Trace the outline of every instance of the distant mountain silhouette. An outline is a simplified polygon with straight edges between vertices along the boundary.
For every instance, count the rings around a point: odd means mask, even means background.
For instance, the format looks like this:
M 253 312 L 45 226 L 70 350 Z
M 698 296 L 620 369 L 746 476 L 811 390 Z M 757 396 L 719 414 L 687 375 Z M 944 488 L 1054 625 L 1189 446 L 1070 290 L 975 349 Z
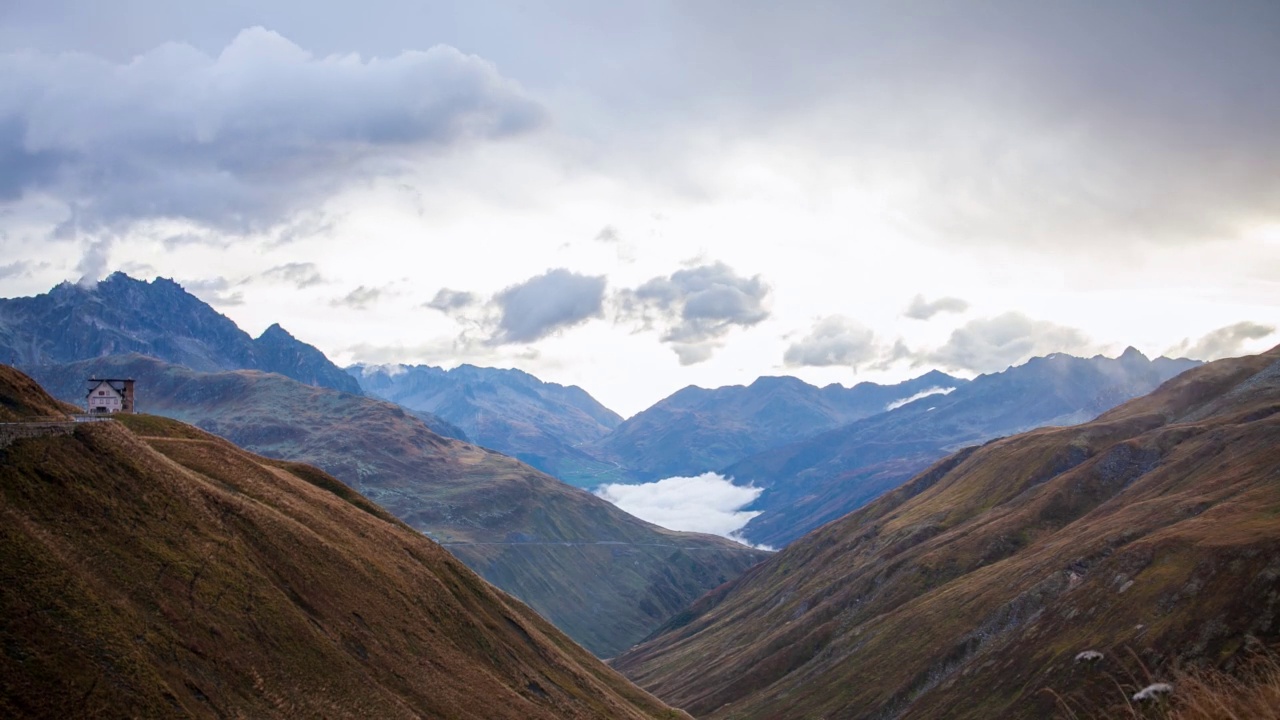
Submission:
M 276 324 L 255 339 L 172 280 L 160 278 L 150 282 L 137 280 L 118 272 L 92 286 L 62 283 L 43 295 L 0 300 L 0 362 L 24 368 L 76 361 L 108 355 L 136 352 L 202 371 L 250 369 L 279 373 L 304 383 L 360 395 L 359 384 L 325 357 L 317 348 L 298 340 Z
M 424 365 L 356 366 L 347 369 L 367 393 L 415 410 L 430 412 L 461 428 L 471 442 L 502 452 L 569 483 L 589 487 L 618 476 L 617 466 L 596 459 L 578 448 L 601 438 L 621 422 L 621 418 L 578 387 L 545 382 L 521 370 L 488 368 L 465 365 L 449 370 Z
M 742 532 L 751 542 L 780 546 L 829 521 L 842 516 L 900 484 L 936 460 L 961 447 L 1043 426 L 1079 424 L 1123 402 L 1147 393 L 1174 376 L 1200 363 L 1191 360 L 1149 359 L 1131 347 L 1117 358 L 1080 358 L 1060 353 L 1035 359 L 1002 372 L 979 376 L 948 394 L 931 396 L 788 445 L 774 448 L 720 469 L 737 483 L 766 489 L 749 509 L 763 511 Z
M 608 435 L 586 449 L 599 457 L 619 463 L 638 479 L 649 480 L 674 476 L 689 476 L 715 470 L 774 447 L 784 445 L 886 410 L 889 404 L 929 390 L 948 391 L 963 386 L 967 381 L 934 371 L 896 385 L 861 383 L 849 388 L 834 384 L 819 388 L 789 376 L 760 378 L 748 386 L 737 385 L 708 389 L 689 385 L 622 423 Z

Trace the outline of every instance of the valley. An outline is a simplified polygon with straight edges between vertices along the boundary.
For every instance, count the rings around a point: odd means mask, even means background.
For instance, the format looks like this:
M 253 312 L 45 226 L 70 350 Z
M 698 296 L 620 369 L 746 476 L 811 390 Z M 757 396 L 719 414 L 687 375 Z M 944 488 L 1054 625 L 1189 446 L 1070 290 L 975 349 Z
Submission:
M 1280 44 L 1280 0 L 1230 2 L 858 0 L 618 2 L 0 0 L 0 720 L 293 720 L 1280 720 Z
M 1087 709 L 1102 693 L 1101 676 L 1072 674 L 1070 684 L 1056 681 L 1064 652 L 1101 651 L 1109 673 L 1134 673 L 1126 652 L 1153 668 L 1241 657 L 1246 635 L 1265 646 L 1279 633 L 1266 620 L 1271 529 L 1239 498 L 1264 498 L 1277 384 L 1280 351 L 1201 366 L 1193 360 L 1149 359 L 1132 348 L 1116 358 L 1054 355 L 969 380 L 931 372 L 900 384 L 815 387 L 792 378 L 763 378 L 748 386 L 689 388 L 624 421 L 578 389 L 544 382 L 524 373 L 483 368 L 349 368 L 345 376 L 362 384 L 354 393 L 250 366 L 258 360 L 228 360 L 242 337 L 226 332 L 175 343 L 206 358 L 183 365 L 142 354 L 110 354 L 119 343 L 85 335 L 92 357 L 71 362 L 31 361 L 24 367 L 64 405 L 15 373 L 9 378 L 13 417 L 69 413 L 90 377 L 129 377 L 137 383 L 140 414 L 119 416 L 127 429 L 189 469 L 187 449 L 232 442 L 375 516 L 402 525 L 515 598 L 656 697 L 702 718 L 802 717 L 817 713 L 857 717 L 1040 717 L 1061 701 Z M 643 482 L 711 463 L 725 463 L 717 481 L 757 499 L 720 510 L 742 516 L 747 540 L 777 542 L 775 554 L 717 536 L 671 530 L 635 518 L 593 494 L 492 449 L 485 442 L 558 468 L 592 468 L 575 482 L 592 487 L 643 489 L 663 484 Z M 1234 447 L 1232 472 L 1198 491 L 1200 456 Z M 1214 617 L 1211 632 L 1177 619 L 1155 623 L 1130 605 L 1140 597 L 1178 618 Z M 1237 541 L 1196 534 L 1220 513 L 1251 528 Z M 158 292 L 200 317 L 207 312 L 167 287 L 119 278 L 132 293 Z M 129 313 L 111 293 L 92 302 L 61 300 L 74 313 Z M 318 364 L 308 351 L 283 351 L 272 361 L 297 375 Z M 1244 578 L 1252 589 L 1224 605 L 1223 587 Z M 1175 588 L 1189 583 L 1206 589 L 1204 599 L 1181 602 Z M 293 339 L 275 325 L 265 336 L 283 348 Z M 11 346 L 36 347 L 38 342 L 10 329 Z M 958 708 L 948 700 L 955 692 L 984 699 Z M 701 502 L 693 485 L 684 484 L 685 503 Z M 1135 589 L 1144 572 L 1159 581 Z M 1027 681 L 1054 693 L 1024 692 Z M 796 704 L 797 691 L 816 699 Z
M 1280 649 L 1276 610 L 1280 527 L 1276 521 L 1280 500 L 1280 347 L 1265 354 L 1210 363 L 1079 426 L 1035 430 L 971 447 L 948 457 L 861 509 L 810 533 L 741 577 L 706 596 L 613 664 L 637 683 L 699 717 L 1045 717 L 1064 711 L 1060 699 L 1089 716 L 1123 716 L 1131 694 L 1185 666 L 1242 667 L 1252 655 Z M 1098 652 L 1101 664 L 1080 663 L 1077 655 Z

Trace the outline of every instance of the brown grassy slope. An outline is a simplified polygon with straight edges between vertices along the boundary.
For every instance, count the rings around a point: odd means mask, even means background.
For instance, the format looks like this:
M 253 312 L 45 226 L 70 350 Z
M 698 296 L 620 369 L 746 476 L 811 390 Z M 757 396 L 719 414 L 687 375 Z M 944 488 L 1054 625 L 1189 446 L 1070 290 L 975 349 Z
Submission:
M 1174 662 L 1229 666 L 1250 634 L 1268 642 L 1280 638 L 1280 352 L 1280 347 L 1263 355 L 1214 363 L 1175 378 L 1153 393 L 1079 427 L 1041 429 L 953 455 L 869 506 L 810 534 L 678 616 L 653 638 L 617 660 L 614 666 L 667 701 L 707 717 L 1044 717 L 1055 711 L 1050 689 L 1068 698 L 1081 694 L 1121 698 L 1106 669 L 1130 653 L 1158 673 Z M 1101 668 L 1085 672 L 1072 658 L 1087 648 L 1108 654 Z
M 49 397 L 37 383 L 26 375 L 8 366 L 0 365 L 0 422 L 19 422 L 33 419 L 62 418 L 77 409 Z
M 315 465 L 336 477 L 409 524 L 441 542 L 486 579 L 532 606 L 581 644 L 603 657 L 615 655 L 643 638 L 692 601 L 768 555 L 716 536 L 669 531 L 642 521 L 583 490 L 571 487 L 512 458 L 463 442 L 440 437 L 405 409 L 387 402 L 305 385 L 279 375 L 250 371 L 203 373 L 135 355 L 104 358 L 43 371 L 39 377 L 56 394 L 70 397 L 90 374 L 137 378 L 139 409 L 198 425 L 258 454 Z
M 222 717 L 641 718 L 679 715 L 622 679 L 522 604 L 496 591 L 435 544 L 316 470 L 250 455 L 227 442 L 171 420 L 131 417 L 136 434 L 117 422 L 80 425 L 72 435 L 17 440 L 0 453 L 0 717 Z

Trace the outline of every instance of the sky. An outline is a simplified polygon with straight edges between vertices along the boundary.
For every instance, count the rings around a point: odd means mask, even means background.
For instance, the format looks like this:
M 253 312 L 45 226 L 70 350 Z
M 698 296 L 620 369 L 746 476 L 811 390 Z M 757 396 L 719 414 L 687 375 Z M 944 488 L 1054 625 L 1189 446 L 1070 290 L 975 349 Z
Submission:
M 524 2 L 325 1 L 9 0 L 0 3 L 0 296 L 33 295 L 64 281 L 91 283 L 114 271 L 174 278 L 255 336 L 275 321 L 343 365 L 356 362 L 519 367 L 545 380 L 579 385 L 626 417 L 689 384 L 713 387 L 787 373 L 814 383 L 896 382 L 935 368 L 969 377 L 1052 352 L 1116 354 L 1131 344 L 1144 352 L 1212 359 L 1280 344 L 1280 7 L 1273 0 L 1221 2 L 833 2 L 528 0 Z

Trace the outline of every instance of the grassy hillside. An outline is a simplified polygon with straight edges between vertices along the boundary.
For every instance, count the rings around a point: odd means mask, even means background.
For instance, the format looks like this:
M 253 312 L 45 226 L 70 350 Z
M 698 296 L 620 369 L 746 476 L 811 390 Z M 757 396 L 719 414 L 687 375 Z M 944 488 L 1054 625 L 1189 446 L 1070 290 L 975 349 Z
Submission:
M 1138 688 L 1196 666 L 1230 671 L 1280 639 L 1280 357 L 1280 347 L 1264 355 L 1221 361 L 1193 370 L 1083 426 L 1035 430 L 954 454 L 861 510 L 809 534 L 727 586 L 705 597 L 642 645 L 616 660 L 615 665 L 644 687 L 699 716 L 722 718 L 894 717 L 1041 718 L 1077 706 L 1111 717 L 1125 715 Z M 1103 654 L 1099 662 L 1076 662 L 1077 654 L 1091 650 Z
M 315 468 L 255 456 L 186 424 L 138 415 L 115 422 L 78 425 L 70 435 L 20 439 L 0 450 L 0 664 L 0 715 L 7 717 L 238 717 L 643 718 L 680 716 L 622 679 L 522 604 L 494 590 L 441 548 Z M 25 386 L 13 391 L 13 375 L 0 371 L 0 397 L 38 409 L 53 402 Z
M 391 403 L 298 383 L 282 376 L 256 372 L 200 373 L 139 356 L 124 356 L 44 370 L 40 379 L 61 396 L 78 391 L 82 378 L 94 373 L 136 377 L 139 409 L 187 421 L 267 457 L 311 463 L 332 474 L 413 527 L 439 541 L 489 581 L 525 601 L 583 645 L 605 658 L 639 641 L 698 596 L 735 576 L 767 555 L 718 537 L 667 531 L 639 520 L 585 491 L 573 488 L 506 456 L 434 434 L 413 414 Z

